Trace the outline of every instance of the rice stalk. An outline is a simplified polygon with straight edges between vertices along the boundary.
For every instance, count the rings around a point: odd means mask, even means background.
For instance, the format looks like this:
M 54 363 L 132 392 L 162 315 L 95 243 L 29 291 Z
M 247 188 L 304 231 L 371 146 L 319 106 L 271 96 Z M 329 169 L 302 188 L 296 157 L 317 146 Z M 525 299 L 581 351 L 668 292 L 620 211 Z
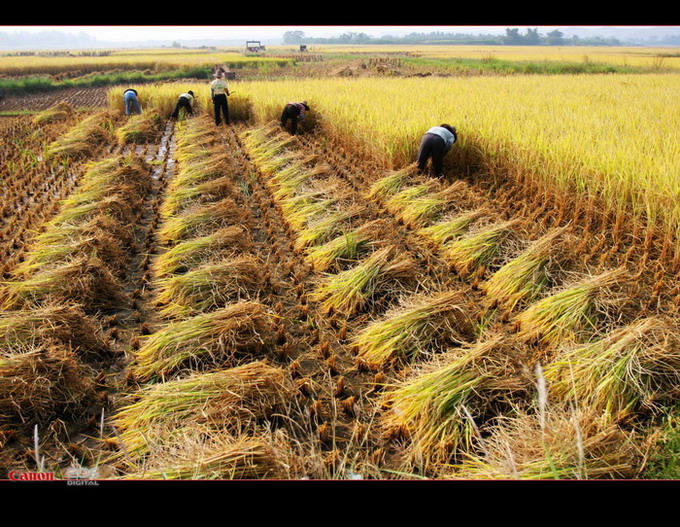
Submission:
M 189 271 L 184 274 L 158 280 L 158 292 L 156 299 L 158 305 L 163 306 L 159 311 L 162 316 L 171 317 L 185 317 L 222 307 L 227 303 L 252 297 L 259 291 L 263 284 L 263 280 L 261 271 L 262 265 L 256 258 L 249 255 L 227 260 L 221 260 L 217 263 L 203 266 Z
M 469 342 L 474 336 L 475 331 L 472 317 L 468 311 L 466 298 L 461 292 L 455 291 L 422 297 L 411 301 L 405 306 L 391 311 L 380 320 L 372 323 L 359 332 L 351 341 L 358 350 L 359 357 L 377 366 L 396 359 L 414 360 L 423 354 L 432 351 L 438 347 Z
M 380 224 L 380 220 L 374 220 L 351 231 L 344 233 L 330 241 L 320 246 L 312 247 L 308 247 L 305 253 L 306 260 L 312 264 L 313 268 L 317 271 L 326 271 L 339 260 L 356 260 L 359 256 L 373 245 L 372 237 L 375 233 L 376 227 Z
M 395 194 L 408 182 L 414 179 L 417 173 L 417 164 L 413 163 L 403 168 L 395 171 L 373 183 L 367 195 L 368 199 L 378 199 L 383 200 Z
M 219 229 L 239 224 L 243 218 L 243 213 L 233 199 L 227 198 L 216 203 L 194 207 L 178 215 L 167 220 L 159 229 L 158 236 L 161 243 L 176 243 L 191 238 L 213 233 Z
M 553 294 L 536 302 L 515 317 L 515 321 L 520 328 L 517 336 L 524 340 L 538 343 L 552 347 L 556 346 L 563 342 L 571 342 L 583 336 L 584 333 L 593 333 L 597 332 L 596 319 L 598 312 L 604 311 L 607 293 L 612 287 L 620 284 L 626 273 L 625 268 L 619 268 L 588 279 L 580 283 Z
M 415 265 L 409 257 L 400 252 L 393 246 L 389 246 L 377 251 L 354 267 L 335 275 L 328 275 L 313 294 L 313 298 L 322 302 L 322 310 L 327 311 L 332 310 L 340 312 L 349 316 L 364 308 L 369 300 L 380 292 L 402 288 L 407 283 L 412 281 L 415 271 Z
M 120 433 L 120 440 L 129 456 L 134 459 L 144 455 L 159 444 L 173 444 L 173 435 L 177 430 L 204 425 L 216 430 L 235 432 L 245 430 L 271 415 L 286 404 L 290 396 L 290 383 L 283 369 L 271 366 L 262 360 L 231 368 L 202 374 L 192 374 L 188 377 L 146 386 L 131 396 L 131 401 L 123 406 L 112 418 L 112 423 Z
M 258 352 L 272 343 L 274 330 L 274 318 L 263 305 L 252 302 L 240 302 L 206 314 L 201 314 L 191 318 L 173 323 L 147 337 L 137 354 L 136 361 L 131 368 L 134 375 L 142 382 L 150 380 L 153 376 L 162 377 L 175 373 L 182 367 L 195 368 L 207 363 L 229 364 L 239 355 Z
M 466 231 L 471 223 L 477 219 L 488 214 L 490 211 L 483 209 L 478 209 L 473 211 L 467 212 L 444 220 L 438 223 L 417 229 L 416 233 L 430 241 L 435 247 L 439 248 L 457 238 Z
M 615 421 L 619 421 L 638 411 L 660 412 L 664 404 L 672 404 L 677 398 L 680 388 L 680 329 L 677 322 L 667 317 L 658 316 L 641 319 L 624 327 L 614 330 L 604 337 L 594 342 L 570 348 L 564 351 L 544 369 L 545 378 L 550 384 L 550 393 L 561 400 L 570 400 L 586 405 L 604 416 L 608 416 Z
M 158 278 L 185 272 L 200 265 L 211 262 L 215 259 L 232 257 L 250 250 L 252 243 L 248 234 L 241 226 L 233 226 L 220 229 L 211 234 L 205 236 L 194 238 L 178 244 L 159 256 L 153 265 L 154 274 Z

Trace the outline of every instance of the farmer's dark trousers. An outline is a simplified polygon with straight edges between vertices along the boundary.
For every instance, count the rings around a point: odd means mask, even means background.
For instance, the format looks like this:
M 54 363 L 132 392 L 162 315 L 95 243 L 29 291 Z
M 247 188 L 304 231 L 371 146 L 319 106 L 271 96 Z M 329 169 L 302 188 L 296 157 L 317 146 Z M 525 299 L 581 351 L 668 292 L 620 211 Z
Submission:
M 297 129 L 298 117 L 300 113 L 300 109 L 293 105 L 286 105 L 283 111 L 281 118 L 281 124 L 285 129 L 286 122 L 289 118 L 291 121 L 291 134 L 295 136 Z
M 184 97 L 180 97 L 177 103 L 174 111 L 172 115 L 173 118 L 177 118 L 179 116 L 179 112 L 182 107 L 189 115 L 193 115 L 193 111 L 190 103 L 188 99 Z
M 226 94 L 217 94 L 213 99 L 214 106 L 215 124 L 218 125 L 221 123 L 221 112 L 224 117 L 225 124 L 229 125 L 230 123 L 228 107 L 227 96 Z
M 437 134 L 427 133 L 422 137 L 417 161 L 419 170 L 424 171 L 428 158 L 432 157 L 432 164 L 434 171 L 436 177 L 443 177 L 443 159 L 445 151 L 445 140 Z

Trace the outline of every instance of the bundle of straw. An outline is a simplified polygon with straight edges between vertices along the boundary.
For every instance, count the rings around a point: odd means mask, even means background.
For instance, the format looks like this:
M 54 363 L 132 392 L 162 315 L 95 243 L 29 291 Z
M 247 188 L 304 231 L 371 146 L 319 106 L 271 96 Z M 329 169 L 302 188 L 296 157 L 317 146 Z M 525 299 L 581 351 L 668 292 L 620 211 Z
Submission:
M 235 432 L 243 431 L 256 424 L 260 420 L 270 416 L 285 405 L 291 396 L 290 381 L 283 370 L 269 365 L 262 360 L 233 368 L 202 374 L 194 374 L 185 378 L 147 386 L 132 396 L 132 401 L 121 408 L 111 421 L 120 433 L 120 439 L 125 451 L 131 458 L 138 458 L 161 444 L 174 443 L 173 434 L 178 430 L 204 425 L 216 430 Z
M 321 283 L 313 294 L 314 299 L 322 301 L 322 309 L 326 311 L 333 310 L 344 313 L 349 316 L 364 308 L 368 300 L 378 293 L 389 290 L 403 290 L 404 286 L 412 281 L 415 273 L 415 266 L 413 261 L 394 246 L 389 246 L 377 251 L 354 267 L 335 275 L 330 275 Z
M 165 328 L 149 336 L 137 354 L 137 362 L 132 368 L 132 372 L 142 381 L 150 380 L 152 376 L 165 376 L 177 371 L 183 366 L 200 368 L 204 363 L 230 363 L 239 354 L 257 352 L 273 342 L 274 328 L 274 318 L 263 305 L 252 302 L 240 302 L 210 313 L 198 315 L 192 318 L 167 325 Z
M 359 349 L 359 356 L 373 364 L 380 365 L 395 358 L 406 359 L 413 359 L 425 352 L 434 350 L 438 347 L 469 342 L 475 335 L 473 320 L 466 307 L 467 300 L 462 292 L 454 291 L 421 297 L 387 314 L 384 318 L 369 325 L 353 338 L 351 343 Z

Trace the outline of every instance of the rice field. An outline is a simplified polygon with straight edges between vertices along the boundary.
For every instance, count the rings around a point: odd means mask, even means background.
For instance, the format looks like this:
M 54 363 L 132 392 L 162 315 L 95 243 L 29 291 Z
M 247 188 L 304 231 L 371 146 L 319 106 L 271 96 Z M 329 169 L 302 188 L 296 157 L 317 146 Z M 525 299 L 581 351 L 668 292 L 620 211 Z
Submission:
M 660 477 L 653 467 L 675 455 L 666 445 L 680 382 L 680 266 L 677 173 L 677 80 L 673 74 L 329 79 L 232 82 L 231 125 L 215 127 L 207 82 L 138 85 L 143 115 L 126 118 L 120 88 L 110 90 L 106 110 L 84 111 L 62 104 L 36 115 L 14 118 L 0 129 L 3 203 L 0 207 L 0 477 L 14 470 L 51 472 L 61 480 L 73 466 L 96 470 L 99 479 L 506 479 L 640 479 Z M 446 159 L 444 179 L 419 171 L 414 163 L 421 134 L 441 121 L 456 125 L 461 138 Z M 294 137 L 278 123 L 283 104 L 305 99 L 312 109 Z M 195 115 L 169 119 L 179 94 L 192 88 L 198 97 Z

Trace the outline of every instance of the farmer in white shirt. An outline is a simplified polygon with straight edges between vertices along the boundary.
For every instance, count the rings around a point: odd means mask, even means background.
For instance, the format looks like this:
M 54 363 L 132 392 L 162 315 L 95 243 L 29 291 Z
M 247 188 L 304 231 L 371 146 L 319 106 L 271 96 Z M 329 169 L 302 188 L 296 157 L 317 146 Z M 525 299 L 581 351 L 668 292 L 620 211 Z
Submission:
M 194 92 L 190 90 L 186 93 L 184 93 L 179 96 L 175 109 L 172 115 L 172 118 L 178 119 L 180 109 L 184 108 L 186 113 L 193 116 L 193 111 L 192 107 L 194 102 Z
M 429 158 L 432 157 L 432 164 L 434 171 L 436 177 L 443 177 L 443 157 L 457 140 L 456 128 L 446 124 L 433 127 L 426 132 L 421 141 L 417 162 L 419 171 L 423 172 Z
M 224 116 L 224 121 L 226 125 L 230 124 L 227 98 L 230 94 L 226 80 L 222 76 L 221 72 L 217 72 L 217 77 L 211 82 L 211 98 L 214 105 L 215 123 L 217 127 L 221 122 L 221 118 L 220 111 Z

